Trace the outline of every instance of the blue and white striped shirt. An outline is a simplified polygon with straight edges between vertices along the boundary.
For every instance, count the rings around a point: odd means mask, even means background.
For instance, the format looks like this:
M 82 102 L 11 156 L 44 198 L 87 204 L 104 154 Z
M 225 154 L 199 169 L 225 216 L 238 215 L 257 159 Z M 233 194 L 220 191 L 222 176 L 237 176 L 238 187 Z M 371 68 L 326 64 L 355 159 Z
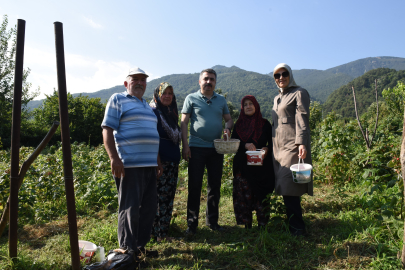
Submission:
M 159 135 L 157 129 L 157 119 L 152 109 L 144 99 L 140 100 L 136 97 L 131 96 L 126 92 L 113 94 L 107 104 L 103 121 L 101 127 L 106 126 L 112 128 L 114 136 L 116 148 L 125 168 L 138 167 L 150 167 L 157 166 L 157 158 L 159 147 Z

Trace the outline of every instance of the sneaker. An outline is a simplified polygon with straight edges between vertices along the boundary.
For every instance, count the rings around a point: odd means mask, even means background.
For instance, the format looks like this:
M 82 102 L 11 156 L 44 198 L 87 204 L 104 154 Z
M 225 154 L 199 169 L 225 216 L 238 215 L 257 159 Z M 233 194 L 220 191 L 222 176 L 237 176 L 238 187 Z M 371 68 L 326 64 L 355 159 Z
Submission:
M 209 228 L 214 231 L 222 232 L 226 231 L 224 230 L 226 229 L 218 224 L 211 224 L 213 225 L 209 225 Z
M 196 234 L 196 229 L 190 227 L 189 226 L 185 232 L 185 235 L 188 236 L 192 236 Z

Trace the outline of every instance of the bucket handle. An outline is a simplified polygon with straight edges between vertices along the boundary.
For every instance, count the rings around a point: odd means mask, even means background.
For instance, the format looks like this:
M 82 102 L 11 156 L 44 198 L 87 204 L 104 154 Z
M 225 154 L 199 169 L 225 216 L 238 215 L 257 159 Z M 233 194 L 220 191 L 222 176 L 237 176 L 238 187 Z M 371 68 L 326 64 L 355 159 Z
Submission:
M 299 159 L 297 166 L 298 164 L 297 168 L 298 166 L 298 172 L 300 172 L 300 165 L 299 167 L 301 160 L 303 165 L 304 164 L 304 160 L 303 159 L 302 160 L 300 156 Z

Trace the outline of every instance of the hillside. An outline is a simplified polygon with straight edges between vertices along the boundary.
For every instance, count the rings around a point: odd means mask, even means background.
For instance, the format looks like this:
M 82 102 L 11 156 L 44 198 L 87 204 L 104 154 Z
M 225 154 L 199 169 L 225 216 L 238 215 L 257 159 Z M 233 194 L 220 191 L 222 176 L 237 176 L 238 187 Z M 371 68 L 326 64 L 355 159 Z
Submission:
M 381 97 L 382 90 L 395 87 L 399 80 L 405 82 L 405 70 L 396 71 L 395 69 L 379 68 L 370 71 L 363 75 L 355 79 L 351 82 L 339 88 L 330 95 L 324 105 L 324 113 L 327 113 L 333 110 L 345 117 L 355 117 L 354 103 L 353 101 L 352 86 L 353 84 L 356 94 L 357 105 L 359 114 L 360 115 L 365 112 L 368 107 L 375 101 L 375 86 L 374 82 L 377 78 L 377 88 L 378 96 Z
M 389 57 L 386 56 L 382 57 L 372 57 L 356 60 L 343 65 L 328 69 L 325 71 L 331 72 L 335 74 L 342 73 L 355 77 L 355 78 L 360 76 L 371 70 L 379 68 L 389 68 L 397 70 L 405 70 L 405 59 L 398 57 Z
M 307 89 L 311 96 L 311 99 L 325 102 L 333 91 L 344 85 L 346 85 L 357 77 L 372 69 L 386 67 L 397 70 L 405 70 L 405 58 L 393 57 L 369 57 L 325 70 L 305 69 L 293 71 L 296 82 L 301 86 Z M 273 97 L 277 94 L 277 89 L 271 74 L 262 74 L 244 70 L 235 66 L 229 67 L 218 65 L 213 67 L 218 72 L 218 81 L 216 87 L 222 89 L 224 94 L 227 94 L 227 99 L 233 103 L 239 109 L 239 102 L 244 95 L 251 94 L 256 96 L 262 107 L 263 114 L 269 118 Z M 145 94 L 146 99 L 151 99 L 153 91 L 161 82 L 166 81 L 173 85 L 180 106 L 186 95 L 199 89 L 198 82 L 199 73 L 191 73 L 189 74 L 177 74 L 167 75 L 160 78 L 149 81 L 147 87 Z M 124 85 L 117 85 L 117 86 L 91 93 L 80 93 L 92 97 L 99 97 L 104 102 L 114 93 L 125 91 Z M 43 101 L 32 101 L 28 105 L 31 109 L 39 106 Z M 74 94 L 75 97 L 80 94 Z
M 342 65 L 325 70 L 306 69 L 298 70 L 293 70 L 294 78 L 299 85 L 307 89 L 310 94 L 312 99 L 318 100 L 322 102 L 325 102 L 330 94 L 335 90 L 371 70 L 378 68 L 389 68 L 397 70 L 405 70 L 405 58 L 393 57 L 370 57 L 350 62 Z M 271 77 L 272 73 L 270 73 Z
M 271 110 L 272 99 L 277 95 L 278 91 L 273 79 L 266 75 L 254 72 L 249 72 L 234 66 L 231 67 L 219 66 L 220 65 L 212 67 L 216 70 L 218 77 L 216 88 L 222 89 L 222 93 L 227 95 L 227 100 L 230 101 L 238 108 L 242 97 L 248 94 L 255 95 L 261 105 L 263 114 L 269 117 Z M 195 73 L 193 74 L 177 74 L 165 76 L 149 82 L 145 94 L 146 98 L 151 98 L 153 91 L 161 82 L 166 81 L 172 84 L 181 109 L 182 102 L 187 95 L 198 90 L 199 88 L 198 81 L 199 73 Z

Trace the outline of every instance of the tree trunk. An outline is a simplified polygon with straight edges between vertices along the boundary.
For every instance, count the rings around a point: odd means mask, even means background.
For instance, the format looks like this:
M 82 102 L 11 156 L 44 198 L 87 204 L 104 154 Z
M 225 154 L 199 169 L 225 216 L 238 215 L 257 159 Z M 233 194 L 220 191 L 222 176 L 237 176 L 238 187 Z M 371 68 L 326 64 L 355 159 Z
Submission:
M 405 185 L 405 139 L 404 141 L 405 135 L 405 111 L 404 114 L 404 118 L 403 129 L 402 140 L 400 157 L 401 159 L 401 170 L 402 178 Z M 401 259 L 403 268 L 405 268 L 405 244 L 404 246 L 405 240 L 405 222 L 404 224 L 404 230 L 403 245 Z M 405 190 L 404 191 L 405 193 Z

